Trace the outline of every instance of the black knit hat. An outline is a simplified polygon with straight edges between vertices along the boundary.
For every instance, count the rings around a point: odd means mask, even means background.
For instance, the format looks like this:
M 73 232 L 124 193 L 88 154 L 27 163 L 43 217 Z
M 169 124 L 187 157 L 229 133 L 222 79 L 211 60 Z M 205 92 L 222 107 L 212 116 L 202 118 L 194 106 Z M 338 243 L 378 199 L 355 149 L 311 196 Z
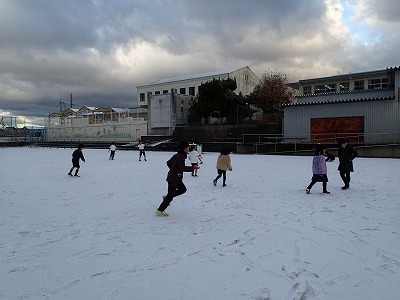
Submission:
M 230 151 L 228 147 L 223 147 L 220 152 L 221 154 L 225 155 L 229 155 L 230 153 Z
M 178 146 L 178 152 L 183 153 L 185 148 L 189 147 L 189 143 L 185 141 L 184 142 L 180 142 Z

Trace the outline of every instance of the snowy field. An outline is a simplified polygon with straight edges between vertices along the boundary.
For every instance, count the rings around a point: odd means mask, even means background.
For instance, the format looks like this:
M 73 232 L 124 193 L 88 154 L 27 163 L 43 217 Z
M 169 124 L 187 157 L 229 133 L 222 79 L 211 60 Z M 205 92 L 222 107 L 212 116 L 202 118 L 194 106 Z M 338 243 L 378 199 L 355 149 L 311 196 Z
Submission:
M 328 164 L 328 189 L 332 194 L 323 196 L 321 183 L 316 183 L 309 196 L 304 192 L 311 179 L 311 157 L 262 156 L 258 155 L 231 155 L 233 171 L 227 173 L 227 187 L 222 187 L 222 178 L 215 188 L 211 182 L 216 175 L 217 153 L 205 153 L 198 179 L 186 173 L 184 181 L 188 189 L 187 193 L 175 199 L 167 210 L 169 217 L 155 217 L 155 211 L 167 189 L 165 163 L 173 152 L 147 152 L 148 162 L 138 162 L 138 151 L 117 151 L 115 161 L 109 161 L 107 150 L 84 149 L 86 163 L 81 163 L 80 179 L 66 176 L 71 166 L 72 149 L 2 148 L 0 152 L 1 169 L 0 202 L 0 299 L 175 299 L 275 299 L 352 299 L 391 300 L 400 299 L 400 160 L 357 158 L 350 189 L 342 192 L 336 161 Z

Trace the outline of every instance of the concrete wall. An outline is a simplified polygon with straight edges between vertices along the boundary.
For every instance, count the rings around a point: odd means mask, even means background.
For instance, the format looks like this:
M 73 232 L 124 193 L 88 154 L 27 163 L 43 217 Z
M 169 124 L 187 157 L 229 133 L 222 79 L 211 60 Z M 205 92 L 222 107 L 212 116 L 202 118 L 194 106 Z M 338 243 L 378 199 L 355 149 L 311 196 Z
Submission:
M 238 143 L 236 147 L 237 149 L 237 153 L 246 154 L 272 154 L 283 155 L 306 156 L 313 156 L 315 144 L 287 143 L 249 144 Z M 357 150 L 359 157 L 380 158 L 391 158 L 400 159 L 400 144 L 392 144 L 390 145 L 356 146 L 353 147 Z M 327 151 L 337 156 L 338 148 L 332 146 L 327 146 Z
M 187 140 L 193 142 L 199 142 L 201 143 L 219 141 L 227 141 L 231 140 L 242 141 L 242 134 L 281 134 L 281 124 L 257 125 L 214 125 L 197 126 L 183 127 L 176 127 L 173 136 L 175 140 Z
M 77 118 L 69 125 L 52 125 L 47 127 L 47 134 L 48 141 L 76 140 L 85 141 L 93 141 L 125 142 L 136 141 L 140 139 L 142 135 L 147 135 L 147 121 L 141 118 L 138 119 L 129 117 L 124 120 L 126 121 L 116 123 L 112 122 L 92 124 L 89 124 L 88 118 Z
M 400 145 L 395 144 L 397 145 L 390 145 L 368 146 L 362 146 L 356 147 L 356 149 L 360 157 L 367 157 L 388 158 L 400 158 Z
M 148 121 L 148 135 L 164 135 L 171 136 L 173 133 L 176 126 L 187 126 L 188 122 L 189 110 L 193 101 L 193 97 L 191 96 L 176 94 L 172 89 L 172 93 L 152 96 L 149 98 Z

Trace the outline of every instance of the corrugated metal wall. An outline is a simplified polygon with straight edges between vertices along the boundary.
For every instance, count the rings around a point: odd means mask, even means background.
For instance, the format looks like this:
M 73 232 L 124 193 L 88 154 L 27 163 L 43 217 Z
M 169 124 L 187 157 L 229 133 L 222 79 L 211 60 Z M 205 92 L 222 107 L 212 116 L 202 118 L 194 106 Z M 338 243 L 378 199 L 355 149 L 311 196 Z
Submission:
M 399 131 L 400 133 L 400 102 L 397 100 L 375 100 L 370 101 L 339 103 L 332 104 L 310 105 L 288 106 L 284 108 L 284 134 L 285 138 L 302 137 L 306 138 L 306 141 L 310 141 L 310 122 L 311 118 L 326 118 L 339 117 L 364 116 L 364 141 L 370 143 L 381 142 L 385 143 L 400 142 Z

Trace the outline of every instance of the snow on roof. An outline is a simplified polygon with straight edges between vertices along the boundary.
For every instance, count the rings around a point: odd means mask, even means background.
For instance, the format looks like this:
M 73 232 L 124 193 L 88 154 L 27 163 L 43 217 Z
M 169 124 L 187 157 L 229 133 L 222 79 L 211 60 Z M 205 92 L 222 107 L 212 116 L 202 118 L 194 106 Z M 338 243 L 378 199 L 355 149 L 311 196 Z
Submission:
M 112 112 L 121 113 L 129 111 L 129 109 L 121 108 L 110 108 L 114 111 Z
M 74 112 L 78 112 L 80 110 L 76 108 L 68 108 L 64 111 L 66 111 L 70 110 Z
M 304 102 L 295 102 L 293 103 L 283 104 L 284 107 L 297 106 L 308 106 L 312 105 L 331 104 L 342 103 L 359 102 L 372 101 L 389 100 L 393 100 L 396 98 L 393 96 L 389 97 L 381 97 L 367 98 L 347 99 L 332 100 L 324 101 Z
M 78 110 L 80 111 L 84 109 L 87 109 L 93 111 L 98 108 L 90 106 L 83 106 Z
M 340 80 L 357 79 L 366 78 L 374 76 L 380 76 L 387 73 L 388 72 L 396 71 L 400 70 L 400 66 L 397 66 L 393 67 L 389 67 L 385 69 L 367 70 L 368 71 L 358 72 L 353 72 L 341 74 L 334 75 L 325 77 L 321 77 L 311 78 L 300 80 L 297 82 L 292 82 L 288 84 L 290 87 L 298 89 L 299 84 L 300 85 L 306 85 L 321 82 L 331 82 Z
M 61 113 L 62 112 L 55 112 L 49 115 L 49 116 L 53 117 L 54 116 L 58 116 L 63 114 L 66 115 L 79 112 L 82 113 L 83 111 L 83 115 L 89 114 L 84 110 L 88 110 L 95 114 L 107 112 L 111 112 L 110 111 L 118 113 L 128 112 L 131 109 L 127 108 L 123 108 L 103 107 L 83 106 L 80 109 L 76 108 L 68 108 Z
M 214 76 L 225 75 L 238 70 L 242 68 L 232 68 L 230 69 L 229 69 L 218 71 L 211 72 L 198 74 L 194 74 L 185 76 L 177 77 L 173 78 L 163 79 L 156 81 L 148 85 L 160 84 L 165 83 L 194 79 L 206 77 L 210 77 Z

